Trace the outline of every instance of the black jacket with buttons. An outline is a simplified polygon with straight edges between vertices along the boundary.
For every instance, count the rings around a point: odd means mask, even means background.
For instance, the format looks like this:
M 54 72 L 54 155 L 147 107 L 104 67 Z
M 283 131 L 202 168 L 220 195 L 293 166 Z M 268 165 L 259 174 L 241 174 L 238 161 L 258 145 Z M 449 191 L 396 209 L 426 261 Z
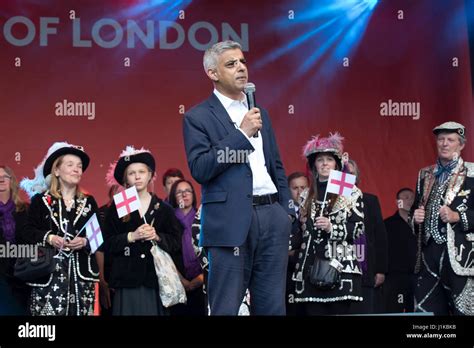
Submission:
M 131 213 L 128 221 L 124 221 L 125 217 L 119 219 L 114 202 L 108 211 L 105 221 L 104 231 L 105 247 L 111 258 L 111 271 L 108 285 L 112 288 L 133 288 L 141 286 L 152 288 L 158 288 L 158 282 L 151 253 L 152 241 L 137 241 L 129 244 L 127 237 L 129 232 L 133 232 L 145 222 L 138 211 Z M 182 227 L 175 216 L 174 211 L 170 206 L 153 194 L 151 201 L 145 216 L 147 222 L 154 227 L 160 239 L 158 246 L 170 254 L 174 261 L 181 258 L 181 249 Z
M 62 199 L 58 199 L 53 196 L 48 191 L 42 194 L 38 194 L 32 197 L 27 217 L 26 223 L 19 230 L 17 225 L 17 235 L 19 243 L 32 244 L 40 243 L 44 246 L 50 246 L 47 242 L 47 237 L 52 234 L 65 238 L 64 230 L 59 228 L 59 223 L 65 219 L 70 220 L 69 229 L 69 233 L 82 237 L 86 237 L 86 229 L 83 229 L 84 226 L 98 209 L 94 196 L 86 195 L 82 197 L 75 197 L 74 208 L 68 213 Z M 90 251 L 90 246 L 74 251 L 62 251 L 68 255 L 76 255 L 78 262 L 76 268 L 78 276 L 82 281 L 98 281 L 99 272 L 95 257 Z M 37 286 L 46 286 L 50 281 L 51 274 L 34 281 Z

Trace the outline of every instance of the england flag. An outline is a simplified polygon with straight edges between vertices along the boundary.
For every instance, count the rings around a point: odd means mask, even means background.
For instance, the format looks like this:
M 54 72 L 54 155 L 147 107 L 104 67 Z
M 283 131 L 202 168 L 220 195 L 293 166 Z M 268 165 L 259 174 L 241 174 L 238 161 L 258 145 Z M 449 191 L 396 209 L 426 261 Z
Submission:
M 355 184 L 356 180 L 356 176 L 354 175 L 335 170 L 331 170 L 327 186 L 327 192 L 349 197 L 347 196 L 351 196 L 353 188 Z
M 119 218 L 129 214 L 139 209 L 140 207 L 140 202 L 139 198 L 138 193 L 135 186 L 133 186 L 113 196 Z
M 101 230 L 100 225 L 97 218 L 97 216 L 94 212 L 94 214 L 88 221 L 85 226 L 87 239 L 89 240 L 89 244 L 91 249 L 91 253 L 95 253 L 96 250 L 100 247 L 103 242 L 103 239 Z

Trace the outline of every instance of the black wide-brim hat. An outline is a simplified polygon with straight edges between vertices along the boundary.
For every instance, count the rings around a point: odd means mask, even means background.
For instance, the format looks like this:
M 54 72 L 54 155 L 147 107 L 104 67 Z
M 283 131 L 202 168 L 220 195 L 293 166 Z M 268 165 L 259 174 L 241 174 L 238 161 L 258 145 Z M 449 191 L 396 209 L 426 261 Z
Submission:
M 126 169 L 130 164 L 137 163 L 142 163 L 146 165 L 150 168 L 152 172 L 152 177 L 155 172 L 155 160 L 150 152 L 142 152 L 134 155 L 120 157 L 116 165 L 114 172 L 114 177 L 116 181 L 122 185 L 124 184 L 124 174 Z
M 55 160 L 64 155 L 68 155 L 69 154 L 78 156 L 82 162 L 82 171 L 84 172 L 87 168 L 89 166 L 90 160 L 89 156 L 85 153 L 82 147 L 78 146 L 70 145 L 72 146 L 67 146 L 60 148 L 49 155 L 45 162 L 43 169 L 43 174 L 45 178 L 51 173 L 53 164 L 54 164 Z

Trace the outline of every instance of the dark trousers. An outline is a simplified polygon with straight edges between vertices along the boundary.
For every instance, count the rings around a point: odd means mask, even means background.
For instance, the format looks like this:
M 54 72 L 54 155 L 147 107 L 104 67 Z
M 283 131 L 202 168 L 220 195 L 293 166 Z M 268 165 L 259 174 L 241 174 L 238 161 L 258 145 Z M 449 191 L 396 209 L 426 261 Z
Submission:
M 23 287 L 15 287 L 11 278 L 7 279 L 5 276 L 0 274 L 0 316 L 7 315 L 28 315 L 27 306 L 29 291 L 25 284 Z
M 376 289 L 370 286 L 362 286 L 362 293 L 363 301 L 356 301 L 352 304 L 351 309 L 351 314 L 375 314 L 375 307 L 374 303 L 375 299 L 375 291 Z
M 454 273 L 450 264 L 446 244 L 437 244 L 431 239 L 428 243 L 422 250 L 422 267 L 418 275 L 417 282 L 415 289 L 415 306 L 416 312 L 431 312 L 437 315 L 463 315 L 454 304 L 454 300 L 463 290 L 468 277 L 459 276 Z
M 109 308 L 105 308 L 101 302 L 100 305 L 101 309 L 100 311 L 100 315 L 103 316 L 112 316 L 113 300 L 114 295 L 114 291 L 113 291 L 109 289 L 110 293 L 111 305 Z M 99 289 L 99 291 L 102 291 L 102 289 Z
M 362 293 L 363 301 L 354 301 L 351 306 L 351 314 L 374 314 L 383 313 L 385 308 L 383 298 L 383 294 L 385 283 L 383 285 L 376 288 L 372 285 L 362 285 Z
M 241 247 L 211 247 L 207 248 L 209 261 L 208 294 L 211 315 L 237 315 L 247 287 L 250 291 L 251 315 L 285 315 L 285 289 L 288 255 L 289 236 L 291 224 L 286 211 L 277 203 L 269 205 L 253 206 L 250 229 L 246 240 Z
M 186 291 L 187 303 L 185 304 L 179 304 L 175 305 L 170 308 L 170 312 L 171 316 L 203 316 L 207 315 L 207 306 L 205 301 L 205 295 L 203 291 L 203 287 L 202 286 L 191 291 Z

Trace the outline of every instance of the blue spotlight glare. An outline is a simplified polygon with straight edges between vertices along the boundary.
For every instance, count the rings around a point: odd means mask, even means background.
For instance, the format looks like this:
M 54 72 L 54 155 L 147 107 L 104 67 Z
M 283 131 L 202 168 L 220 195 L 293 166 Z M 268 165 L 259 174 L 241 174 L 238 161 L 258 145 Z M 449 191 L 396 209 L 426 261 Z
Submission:
M 379 0 L 365 0 L 365 1 L 368 5 L 368 9 L 371 10 L 375 7 L 378 1 Z

